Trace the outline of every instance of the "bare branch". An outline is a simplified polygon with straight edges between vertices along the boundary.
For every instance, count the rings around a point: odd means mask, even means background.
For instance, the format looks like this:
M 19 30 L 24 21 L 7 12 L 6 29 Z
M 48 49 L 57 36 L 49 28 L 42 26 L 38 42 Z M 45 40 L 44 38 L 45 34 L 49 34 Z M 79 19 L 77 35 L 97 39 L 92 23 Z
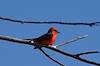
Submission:
M 59 21 L 40 21 L 42 22 L 36 21 L 27 21 L 14 19 L 2 17 L 0 17 L 1 20 L 4 20 L 16 23 L 26 24 L 24 23 L 35 24 L 56 24 L 69 25 L 86 25 L 91 27 L 94 26 L 100 26 L 100 22 L 96 22 L 86 23 L 77 22 L 77 23 L 63 22 Z
M 98 51 L 91 51 L 89 52 L 79 53 L 74 56 L 78 56 L 77 57 L 84 55 L 90 54 L 99 53 Z
M 60 65 L 61 66 L 65 66 L 59 62 L 51 57 L 49 56 L 51 55 L 49 55 L 41 48 L 38 49 L 47 57 L 51 60 Z
M 78 56 L 65 52 L 53 47 L 47 46 L 44 47 L 47 48 L 57 52 L 63 54 L 63 55 L 71 57 L 80 61 L 91 64 L 95 65 L 100 66 L 100 63 L 98 63 L 84 59 Z M 89 53 L 88 52 L 88 54 L 89 54 Z
M 82 36 L 78 36 L 68 41 L 66 41 L 58 45 L 53 46 L 51 47 L 58 48 L 65 45 L 76 41 L 84 38 L 88 37 L 88 35 L 84 35 Z
M 80 57 L 79 56 L 87 54 L 95 53 L 99 53 L 97 52 L 89 52 L 82 53 L 80 54 L 79 52 L 78 57 L 76 53 L 76 55 L 65 52 L 53 47 L 47 46 L 42 46 L 44 47 L 59 53 L 64 55 L 67 56 L 71 57 L 80 61 L 83 62 L 90 64 L 91 64 L 95 65 L 100 66 L 100 63 L 98 63 L 84 59 Z M 0 35 L 0 40 L 4 40 L 8 41 L 13 42 L 24 44 L 31 45 L 35 46 L 35 45 L 31 43 L 27 40 L 20 39 L 8 36 Z
M 4 40 L 14 42 L 23 44 L 21 43 L 26 44 L 30 45 L 29 40 L 25 40 L 16 38 L 9 36 L 0 35 L 0 40 Z

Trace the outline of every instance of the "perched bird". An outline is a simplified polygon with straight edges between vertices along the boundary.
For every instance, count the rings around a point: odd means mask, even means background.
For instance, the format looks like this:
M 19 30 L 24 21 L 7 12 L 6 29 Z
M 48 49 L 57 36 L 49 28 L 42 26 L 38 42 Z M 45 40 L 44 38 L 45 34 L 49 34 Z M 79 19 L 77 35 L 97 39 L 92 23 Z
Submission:
M 43 35 L 37 38 L 29 39 L 25 39 L 27 40 L 31 40 L 29 41 L 35 45 L 35 48 L 38 48 L 44 46 L 52 46 L 54 43 L 56 39 L 59 32 L 58 32 L 57 28 L 53 27 L 51 27 L 46 34 Z

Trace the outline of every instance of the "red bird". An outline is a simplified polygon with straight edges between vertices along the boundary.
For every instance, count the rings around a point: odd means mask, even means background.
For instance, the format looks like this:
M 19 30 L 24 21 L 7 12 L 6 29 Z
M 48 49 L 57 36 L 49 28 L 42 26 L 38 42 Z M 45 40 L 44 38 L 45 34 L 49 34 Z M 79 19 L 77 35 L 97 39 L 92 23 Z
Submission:
M 25 40 L 30 40 L 30 42 L 34 44 L 36 47 L 34 48 L 38 48 L 44 46 L 52 46 L 54 43 L 59 32 L 58 32 L 57 28 L 53 27 L 51 27 L 46 34 L 43 35 L 37 38 L 31 39 L 27 39 Z

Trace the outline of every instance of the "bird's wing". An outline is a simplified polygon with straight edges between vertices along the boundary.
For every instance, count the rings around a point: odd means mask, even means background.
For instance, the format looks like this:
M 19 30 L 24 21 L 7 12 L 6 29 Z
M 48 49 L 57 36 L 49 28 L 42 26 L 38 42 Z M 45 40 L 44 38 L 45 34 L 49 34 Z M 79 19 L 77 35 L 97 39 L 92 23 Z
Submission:
M 49 33 L 47 33 L 37 38 L 33 38 L 25 39 L 23 40 L 35 40 L 39 41 L 48 40 L 52 38 L 53 34 Z
M 36 40 L 41 41 L 48 40 L 52 38 L 53 34 L 51 33 L 47 33 L 37 38 L 36 39 Z

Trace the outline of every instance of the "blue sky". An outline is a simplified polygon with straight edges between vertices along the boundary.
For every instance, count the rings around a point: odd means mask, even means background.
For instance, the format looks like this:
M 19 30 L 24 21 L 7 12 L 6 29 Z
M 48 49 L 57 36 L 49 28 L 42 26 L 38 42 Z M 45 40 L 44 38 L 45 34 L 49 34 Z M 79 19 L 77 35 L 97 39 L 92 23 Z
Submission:
M 0 0 L 0 16 L 2 16 L 17 19 L 21 20 L 25 20 L 44 21 L 68 21 L 75 22 L 83 20 L 87 22 L 96 21 L 100 21 L 100 1 L 98 0 Z M 12 23 L 5 21 L 0 20 L 0 35 L 7 35 L 16 37 L 24 39 L 25 38 L 33 38 L 38 37 L 43 34 L 46 33 L 49 28 L 53 26 L 57 27 L 61 33 L 59 35 L 55 44 L 59 44 L 63 41 L 71 39 L 79 35 L 83 35 L 87 34 L 90 36 L 86 38 L 81 40 L 62 47 L 59 49 L 66 51 L 66 52 L 75 53 L 73 54 L 77 53 L 94 50 L 100 51 L 100 40 L 99 42 L 100 27 L 94 26 L 95 27 L 81 26 L 75 26 L 57 25 L 53 24 L 49 25 L 45 24 L 40 25 L 32 24 L 22 24 Z M 33 49 L 33 47 L 32 46 L 24 45 L 20 45 L 20 44 L 3 41 L 0 41 L 0 66 L 57 66 L 56 64 L 47 58 L 38 50 Z M 60 54 L 47 49 L 45 49 L 49 54 L 60 61 L 67 66 L 94 66 L 92 65 L 78 61 L 69 57 L 66 57 Z M 100 54 L 94 54 L 92 55 L 88 55 L 82 57 L 84 58 L 98 62 L 100 62 Z

